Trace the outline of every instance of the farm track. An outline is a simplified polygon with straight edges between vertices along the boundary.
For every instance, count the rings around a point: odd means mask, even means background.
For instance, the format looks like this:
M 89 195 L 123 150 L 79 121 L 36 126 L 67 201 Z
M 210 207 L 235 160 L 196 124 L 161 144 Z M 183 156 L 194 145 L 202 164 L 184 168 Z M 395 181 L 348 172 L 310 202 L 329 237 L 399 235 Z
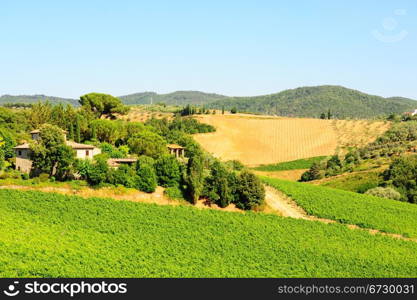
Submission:
M 140 196 L 132 194 L 118 195 L 109 193 L 108 191 L 101 191 L 105 196 L 90 193 L 97 193 L 96 190 L 86 192 L 85 190 L 81 191 L 63 187 L 35 187 L 15 185 L 1 185 L 0 189 L 9 189 L 31 191 L 40 191 L 50 193 L 55 193 L 69 195 L 73 195 L 85 198 L 94 197 L 102 197 L 111 198 L 115 200 L 120 200 L 138 202 L 152 203 L 162 205 L 182 205 L 178 201 L 174 201 L 166 198 L 163 194 L 163 188 L 158 188 L 156 192 L 150 195 L 144 193 L 140 193 Z M 265 201 L 271 212 L 279 215 L 283 217 L 287 217 L 304 220 L 321 222 L 326 224 L 333 223 L 338 223 L 337 221 L 328 219 L 321 218 L 309 215 L 290 198 L 283 193 L 269 186 L 265 185 L 266 194 Z M 351 224 L 342 224 L 353 230 L 362 230 L 374 235 L 379 234 L 402 240 L 408 241 L 417 242 L 417 238 L 408 238 L 399 234 L 388 233 L 373 229 L 364 228 Z M 225 211 L 240 211 L 233 207 L 228 207 L 225 209 L 221 209 L 216 206 L 212 207 L 199 203 L 196 208 L 203 209 L 217 209 Z M 143 194 L 148 195 L 147 199 L 141 196 Z
M 321 218 L 314 216 L 309 215 L 293 200 L 281 192 L 272 187 L 265 185 L 266 195 L 265 200 L 267 205 L 280 215 L 284 217 L 289 217 L 298 219 L 302 219 L 312 221 L 316 221 L 328 224 L 331 223 L 338 223 L 337 221 L 329 219 Z M 379 234 L 402 240 L 408 241 L 417 242 L 417 238 L 409 238 L 399 234 L 389 233 L 383 232 L 375 229 L 363 228 L 353 224 L 342 224 L 353 230 L 362 230 L 374 235 Z

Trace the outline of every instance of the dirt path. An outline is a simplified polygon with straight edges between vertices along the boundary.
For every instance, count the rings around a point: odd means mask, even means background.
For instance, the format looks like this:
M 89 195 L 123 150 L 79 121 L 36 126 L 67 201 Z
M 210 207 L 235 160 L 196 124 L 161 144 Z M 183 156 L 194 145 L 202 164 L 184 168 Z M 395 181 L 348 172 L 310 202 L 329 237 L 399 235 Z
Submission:
M 321 218 L 314 216 L 309 215 L 299 206 L 290 198 L 283 193 L 269 186 L 265 186 L 266 195 L 265 200 L 267 205 L 274 211 L 280 215 L 284 217 L 289 217 L 298 219 L 302 219 L 312 221 L 316 221 L 328 224 L 329 223 L 338 223 L 334 220 Z M 399 234 L 388 233 L 384 232 L 374 229 L 363 228 L 356 225 L 350 224 L 342 224 L 353 230 L 360 230 L 369 232 L 371 234 L 376 235 L 378 234 L 391 237 L 402 240 L 417 242 L 417 238 L 410 238 L 403 236 Z

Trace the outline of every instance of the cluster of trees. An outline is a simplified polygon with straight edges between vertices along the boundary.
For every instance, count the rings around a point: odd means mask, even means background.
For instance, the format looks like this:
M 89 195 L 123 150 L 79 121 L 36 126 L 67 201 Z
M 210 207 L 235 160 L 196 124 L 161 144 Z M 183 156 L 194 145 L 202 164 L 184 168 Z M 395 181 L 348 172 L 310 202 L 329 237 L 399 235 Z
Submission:
M 302 174 L 300 181 L 310 181 L 320 179 L 327 177 L 334 176 L 342 173 L 347 172 L 353 171 L 354 167 L 360 165 L 361 159 L 360 152 L 356 150 L 352 150 L 343 157 L 336 155 L 330 157 L 319 162 L 314 162 L 309 170 Z
M 321 113 L 320 118 L 321 119 L 328 119 L 328 120 L 332 119 L 332 114 L 330 109 L 328 109 L 327 113 Z
M 384 181 L 385 179 L 384 185 L 393 187 L 402 195 L 400 200 L 407 201 L 411 203 L 417 203 L 417 155 L 408 155 L 410 156 L 405 156 L 395 159 L 388 169 L 383 173 Z
M 135 188 L 148 193 L 154 192 L 158 185 L 165 187 L 172 187 L 179 188 L 181 181 L 181 169 L 180 162 L 170 155 L 164 155 L 156 159 L 144 155 L 139 157 L 136 163 L 132 166 L 122 164 L 117 168 L 112 168 L 107 165 L 107 156 L 96 156 L 95 161 L 83 160 L 77 161 L 76 170 L 81 178 L 86 180 L 89 184 L 94 186 L 106 184 L 118 185 L 122 185 L 129 188 Z
M 210 110 L 208 109 L 204 106 L 199 107 L 201 106 L 191 105 L 189 104 L 184 107 L 185 108 L 180 109 L 179 114 L 182 116 L 188 116 L 196 114 L 216 114 L 216 110 Z

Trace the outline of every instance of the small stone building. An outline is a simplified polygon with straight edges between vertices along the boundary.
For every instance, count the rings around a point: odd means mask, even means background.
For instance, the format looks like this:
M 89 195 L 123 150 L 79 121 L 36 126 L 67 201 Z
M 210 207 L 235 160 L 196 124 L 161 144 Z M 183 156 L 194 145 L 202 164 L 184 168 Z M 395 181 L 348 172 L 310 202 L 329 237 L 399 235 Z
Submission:
M 168 144 L 167 147 L 170 153 L 170 154 L 174 155 L 178 158 L 186 156 L 185 155 L 185 148 L 179 145 L 175 144 Z
M 16 156 L 16 161 L 15 165 L 17 170 L 24 173 L 30 173 L 32 166 L 31 155 L 31 151 L 29 143 L 25 143 L 17 146 L 14 149 Z M 79 159 L 93 159 L 94 156 L 101 153 L 101 149 L 91 145 L 81 144 L 71 141 L 67 141 L 64 133 L 64 135 L 66 144 L 72 148 L 76 153 L 75 157 Z M 30 132 L 33 141 L 38 141 L 40 137 L 40 130 L 34 130 Z

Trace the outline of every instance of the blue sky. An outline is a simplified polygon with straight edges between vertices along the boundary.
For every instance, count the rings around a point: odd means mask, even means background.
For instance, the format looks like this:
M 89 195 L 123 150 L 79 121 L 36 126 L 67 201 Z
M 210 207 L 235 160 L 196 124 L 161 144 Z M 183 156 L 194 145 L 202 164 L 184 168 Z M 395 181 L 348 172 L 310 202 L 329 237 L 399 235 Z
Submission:
M 0 0 L 0 94 L 42 94 L 77 98 L 81 95 L 92 91 L 109 93 L 117 96 L 142 91 L 171 92 L 177 90 L 198 90 L 229 95 L 261 95 L 301 86 L 336 84 L 384 96 L 403 96 L 417 99 L 417 1 L 384 1 L 380 0 L 346 1 L 297 0 L 293 1 L 122 1 L 91 0 L 53 1 L 24 1 Z

